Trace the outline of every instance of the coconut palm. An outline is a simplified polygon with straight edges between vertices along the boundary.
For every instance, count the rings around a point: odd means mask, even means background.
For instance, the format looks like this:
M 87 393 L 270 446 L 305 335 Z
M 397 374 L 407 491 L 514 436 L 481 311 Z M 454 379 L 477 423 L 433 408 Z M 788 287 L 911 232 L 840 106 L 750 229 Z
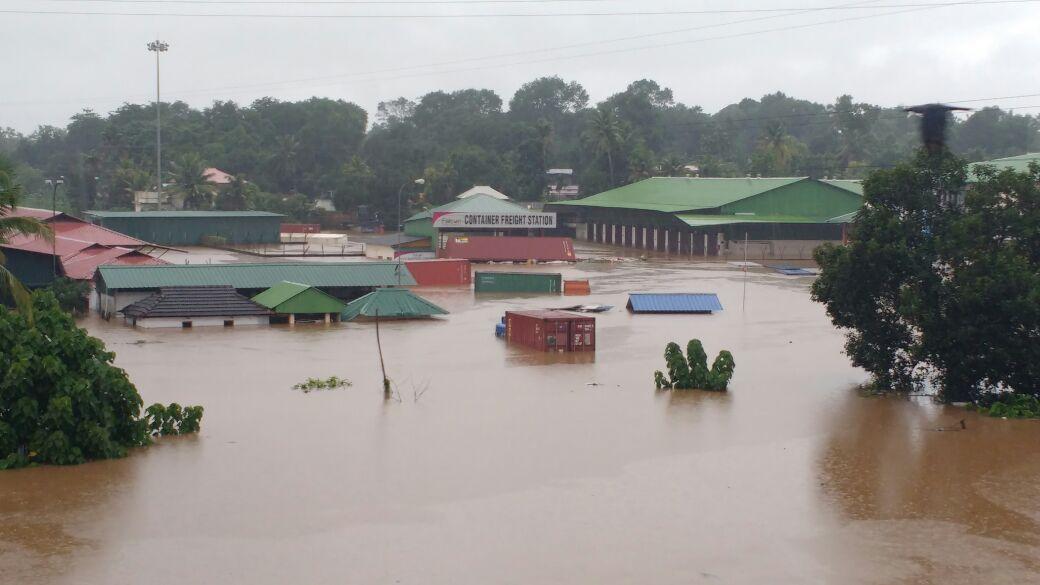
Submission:
M 53 237 L 50 227 L 34 218 L 12 216 L 22 192 L 22 186 L 17 183 L 13 165 L 0 155 L 0 245 L 7 243 L 12 236 L 21 235 L 38 235 L 50 241 Z M 19 308 L 27 313 L 31 313 L 31 298 L 27 290 L 10 271 L 4 267 L 5 258 L 0 248 L 0 297 L 12 299 Z
M 216 205 L 218 209 L 228 211 L 240 211 L 246 209 L 248 201 L 256 194 L 257 190 L 256 186 L 246 180 L 242 174 L 238 174 L 232 179 L 231 183 L 225 186 L 217 196 Z
M 214 185 L 209 182 L 205 176 L 205 165 L 200 157 L 195 154 L 187 154 L 171 164 L 170 178 L 174 185 L 174 191 L 183 197 L 185 209 L 207 209 L 211 207 L 215 189 Z
M 615 183 L 614 155 L 619 153 L 625 137 L 624 128 L 611 108 L 601 106 L 594 110 L 585 135 L 586 142 L 597 154 L 607 157 L 610 184 L 612 187 Z

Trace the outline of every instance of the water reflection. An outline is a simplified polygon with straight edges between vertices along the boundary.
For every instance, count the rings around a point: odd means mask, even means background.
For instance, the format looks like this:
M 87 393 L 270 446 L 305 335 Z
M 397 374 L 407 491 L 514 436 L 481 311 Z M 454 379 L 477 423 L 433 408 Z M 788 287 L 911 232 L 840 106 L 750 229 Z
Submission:
M 73 467 L 46 467 L 0 472 L 0 561 L 2 581 L 6 583 L 28 582 L 31 578 L 46 581 L 48 576 L 56 577 L 70 568 L 72 555 L 85 547 L 95 547 L 97 542 L 79 529 L 97 520 L 111 501 L 127 491 L 134 480 L 134 464 L 128 459 L 97 462 Z
M 839 409 L 830 413 L 830 428 L 817 461 L 820 490 L 844 518 L 871 527 L 873 540 L 881 539 L 899 555 L 914 556 L 915 565 L 956 566 L 952 549 L 977 548 L 973 561 L 979 565 L 1010 563 L 1000 569 L 1006 576 L 1040 570 L 1040 489 L 1034 481 L 1040 471 L 1039 427 L 1035 422 L 998 420 L 927 402 L 908 404 L 905 398 L 863 398 L 850 393 Z M 940 538 L 949 545 L 922 548 L 927 526 L 927 539 Z M 911 531 L 907 521 L 917 521 Z

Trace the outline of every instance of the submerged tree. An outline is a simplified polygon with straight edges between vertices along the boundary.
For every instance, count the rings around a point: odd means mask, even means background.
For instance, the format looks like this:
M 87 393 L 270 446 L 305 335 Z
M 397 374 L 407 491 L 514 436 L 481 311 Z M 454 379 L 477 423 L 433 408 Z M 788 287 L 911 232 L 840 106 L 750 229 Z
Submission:
M 25 315 L 0 307 L 0 469 L 37 464 L 76 464 L 95 459 L 122 457 L 131 448 L 149 443 L 150 424 L 154 427 L 156 415 L 173 416 L 175 422 L 160 422 L 154 434 L 174 434 L 197 431 L 203 408 L 153 405 L 146 418 L 141 417 L 142 399 L 124 371 L 113 365 L 114 354 L 106 350 L 104 344 L 77 326 L 70 315 L 61 309 L 55 297 L 47 291 L 33 294 L 35 320 L 30 324 Z
M 673 342 L 667 344 L 664 355 L 668 371 L 667 376 L 659 370 L 654 373 L 654 380 L 657 388 L 688 389 L 699 389 L 715 391 L 725 391 L 736 367 L 731 353 L 726 350 L 721 350 L 709 370 L 707 363 L 707 356 L 700 341 L 692 338 L 688 343 L 685 357 L 679 345 Z
M 969 186 L 964 162 L 946 153 L 930 155 L 922 151 L 913 162 L 870 174 L 864 185 L 864 206 L 856 217 L 852 243 L 847 246 L 824 245 L 815 254 L 822 271 L 812 290 L 813 299 L 824 304 L 834 324 L 847 331 L 845 350 L 854 363 L 872 374 L 876 388 L 903 392 L 929 385 L 948 401 L 976 400 L 985 392 L 1001 389 L 1040 395 L 1040 276 L 1040 166 L 1034 165 L 1027 174 L 983 167 Z

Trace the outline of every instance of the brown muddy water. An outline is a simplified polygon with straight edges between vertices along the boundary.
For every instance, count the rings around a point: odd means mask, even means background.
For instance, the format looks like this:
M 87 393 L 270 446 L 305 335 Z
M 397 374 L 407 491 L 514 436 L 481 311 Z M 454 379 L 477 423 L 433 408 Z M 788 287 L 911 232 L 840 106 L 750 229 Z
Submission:
M 0 582 L 15 584 L 360 584 L 1017 583 L 1040 583 L 1040 425 L 1033 422 L 992 420 L 925 400 L 861 398 L 853 388 L 866 377 L 841 354 L 842 338 L 808 297 L 809 279 L 754 272 L 749 279 L 746 311 L 741 309 L 742 273 L 729 267 L 658 261 L 562 267 L 565 276 L 592 279 L 592 297 L 474 297 L 470 291 L 435 290 L 423 293 L 453 313 L 443 321 L 392 323 L 381 328 L 389 372 L 398 385 L 401 401 L 383 402 L 372 324 L 147 331 L 89 319 L 85 325 L 108 344 L 148 402 L 202 403 L 206 408 L 201 435 L 168 439 L 122 460 L 0 473 Z M 506 309 L 553 307 L 573 302 L 616 304 L 616 310 L 599 316 L 596 355 L 548 355 L 508 346 L 493 337 L 493 325 Z M 651 384 L 666 342 L 702 338 L 711 357 L 723 347 L 733 351 L 738 366 L 729 394 L 656 392 Z M 727 310 L 712 316 L 631 315 L 623 308 L 628 290 L 717 291 Z M 289 389 L 307 376 L 348 376 L 353 388 L 306 395 Z

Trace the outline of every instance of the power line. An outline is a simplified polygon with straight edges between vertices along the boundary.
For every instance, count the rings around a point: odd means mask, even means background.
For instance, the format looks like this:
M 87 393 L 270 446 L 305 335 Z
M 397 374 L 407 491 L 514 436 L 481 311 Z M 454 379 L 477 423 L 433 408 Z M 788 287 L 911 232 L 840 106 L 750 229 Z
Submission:
M 817 9 L 807 9 L 787 14 L 774 14 L 730 21 L 641 34 L 534 49 L 463 58 L 440 62 L 411 65 L 372 71 L 303 78 L 274 82 L 213 87 L 173 93 L 176 96 L 204 95 L 233 90 L 286 89 L 297 84 L 304 84 L 337 80 L 335 84 L 350 78 L 431 68 L 553 52 L 672 35 L 776 19 L 813 12 Z M 126 96 L 111 96 L 70 100 L 43 102 L 37 100 L 28 102 L 10 102 L 6 105 L 47 105 L 105 100 L 110 101 L 123 101 Z M 880 0 L 858 0 L 851 3 L 835 5 L 848 6 L 870 4 Z
M 778 13 L 807 10 L 820 11 L 831 11 L 906 8 L 929 8 L 1023 4 L 1035 4 L 1040 0 L 958 0 L 953 1 L 930 3 L 908 3 L 867 6 L 850 6 L 811 8 L 805 7 L 726 9 L 636 11 L 592 12 L 542 12 L 520 13 L 457 13 L 441 14 L 431 13 L 409 14 L 338 14 L 264 13 L 172 12 L 137 12 L 44 10 L 1 9 L 0 13 L 31 15 L 150 17 L 216 18 L 283 19 L 343 19 L 356 20 L 379 19 L 399 20 L 408 19 L 461 19 L 484 18 L 523 18 L 612 17 L 710 15 L 760 13 Z M 214 2 L 201 2 L 201 4 L 217 4 Z M 185 3 L 191 0 L 180 0 Z

